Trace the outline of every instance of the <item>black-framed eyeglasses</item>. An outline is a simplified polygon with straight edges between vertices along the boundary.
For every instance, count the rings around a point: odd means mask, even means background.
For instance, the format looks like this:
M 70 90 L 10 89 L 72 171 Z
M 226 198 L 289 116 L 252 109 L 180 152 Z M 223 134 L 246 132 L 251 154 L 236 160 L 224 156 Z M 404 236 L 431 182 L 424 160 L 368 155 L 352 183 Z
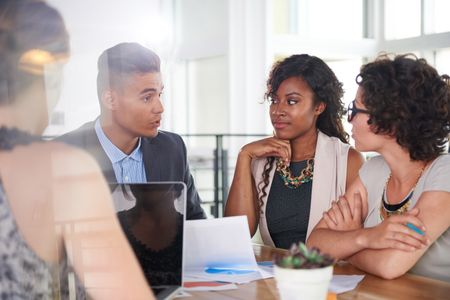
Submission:
M 354 100 L 348 105 L 347 114 L 347 118 L 348 122 L 351 122 L 353 120 L 357 113 L 363 113 L 367 114 L 371 113 L 367 110 L 362 109 L 358 109 L 355 105 L 356 100 Z

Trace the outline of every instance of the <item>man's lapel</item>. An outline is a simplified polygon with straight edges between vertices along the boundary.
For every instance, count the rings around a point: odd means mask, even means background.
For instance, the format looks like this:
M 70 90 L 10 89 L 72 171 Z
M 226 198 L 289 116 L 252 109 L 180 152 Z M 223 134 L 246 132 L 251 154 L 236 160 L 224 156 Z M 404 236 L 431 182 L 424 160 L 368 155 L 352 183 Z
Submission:
M 165 162 L 161 161 L 159 146 L 155 141 L 155 138 L 144 138 L 144 136 L 141 140 L 141 144 L 142 148 L 144 165 L 146 174 L 147 182 L 158 181 L 162 181 L 162 168 L 164 163 Z

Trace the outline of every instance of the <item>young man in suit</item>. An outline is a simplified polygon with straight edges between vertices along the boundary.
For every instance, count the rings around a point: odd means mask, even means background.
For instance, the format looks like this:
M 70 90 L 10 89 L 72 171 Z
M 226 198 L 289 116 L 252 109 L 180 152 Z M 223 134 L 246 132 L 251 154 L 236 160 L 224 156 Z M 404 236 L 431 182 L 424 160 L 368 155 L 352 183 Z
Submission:
M 104 51 L 98 59 L 98 66 L 97 89 L 101 112 L 100 116 L 92 122 L 87 123 L 76 130 L 57 138 L 61 141 L 83 148 L 92 154 L 99 163 L 108 182 L 131 183 L 162 181 L 183 181 L 187 186 L 187 204 L 186 213 L 188 219 L 207 218 L 200 205 L 201 200 L 196 190 L 192 176 L 189 170 L 185 144 L 179 135 L 169 132 L 158 130 L 164 109 L 160 99 L 164 87 L 162 82 L 160 70 L 160 59 L 154 52 L 136 43 L 122 43 Z

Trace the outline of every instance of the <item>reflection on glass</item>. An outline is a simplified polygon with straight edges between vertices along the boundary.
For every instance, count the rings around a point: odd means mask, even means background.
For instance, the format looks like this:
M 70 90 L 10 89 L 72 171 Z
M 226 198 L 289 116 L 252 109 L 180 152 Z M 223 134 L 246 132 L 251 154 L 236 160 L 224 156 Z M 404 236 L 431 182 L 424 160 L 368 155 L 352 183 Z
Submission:
M 118 211 L 118 217 L 123 230 L 143 270 L 148 282 L 154 287 L 162 286 L 181 285 L 182 277 L 182 257 L 183 235 L 184 205 L 183 184 L 176 184 L 152 183 L 150 184 L 110 184 L 115 205 Z

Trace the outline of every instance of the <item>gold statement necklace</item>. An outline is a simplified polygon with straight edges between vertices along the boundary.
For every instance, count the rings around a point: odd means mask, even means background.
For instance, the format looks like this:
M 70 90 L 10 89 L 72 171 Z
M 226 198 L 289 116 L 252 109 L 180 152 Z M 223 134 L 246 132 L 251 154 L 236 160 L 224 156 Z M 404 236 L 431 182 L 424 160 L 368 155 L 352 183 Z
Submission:
M 400 215 L 408 211 L 411 204 L 411 200 L 418 182 L 422 175 L 425 169 L 426 163 L 422 168 L 419 174 L 413 187 L 406 197 L 397 205 L 393 205 L 389 204 L 386 200 L 386 193 L 387 187 L 393 173 L 390 173 L 387 179 L 383 189 L 382 197 L 379 210 L 381 221 L 393 215 Z
M 277 158 L 276 165 L 276 170 L 279 174 L 283 181 L 285 186 L 289 188 L 296 189 L 301 185 L 308 182 L 312 181 L 314 172 L 314 157 L 307 160 L 306 167 L 301 170 L 299 176 L 293 176 L 289 167 L 281 158 Z

